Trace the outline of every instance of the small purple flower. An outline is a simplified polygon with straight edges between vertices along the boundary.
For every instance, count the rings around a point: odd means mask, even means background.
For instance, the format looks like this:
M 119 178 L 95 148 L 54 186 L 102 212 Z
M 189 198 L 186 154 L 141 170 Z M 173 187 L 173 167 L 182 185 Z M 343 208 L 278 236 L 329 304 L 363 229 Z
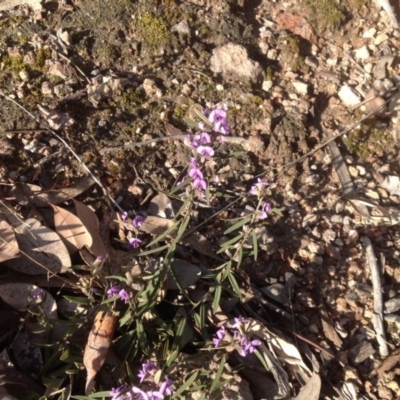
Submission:
M 216 336 L 213 340 L 213 343 L 215 347 L 220 347 L 222 343 L 226 333 L 226 329 L 225 326 L 223 326 L 216 332 Z
M 237 333 L 236 338 L 240 339 L 239 340 L 240 348 L 238 351 L 240 355 L 244 357 L 252 353 L 257 349 L 255 348 L 261 345 L 261 341 L 256 339 L 257 340 L 251 340 L 247 338 L 239 333 Z
M 130 239 L 129 240 L 128 249 L 136 248 L 140 247 L 143 242 L 141 242 L 143 241 L 137 238 L 132 238 Z
M 157 392 L 160 394 L 163 396 L 165 395 L 163 394 L 170 395 L 171 395 L 173 391 L 172 386 L 173 382 L 171 379 L 167 378 L 161 385 L 160 390 Z
M 211 138 L 209 134 L 206 132 L 201 132 L 199 136 L 199 140 L 200 144 L 204 144 L 209 143 L 211 142 Z
M 193 183 L 193 187 L 197 190 L 201 191 L 206 190 L 207 186 L 207 184 L 205 180 L 200 178 L 195 178 Z
M 200 169 L 196 168 L 193 168 L 189 170 L 188 174 L 191 178 L 196 179 L 196 178 L 203 179 L 203 174 Z
M 124 223 L 127 219 L 128 217 L 128 212 L 124 211 L 121 215 L 121 218 Z
M 210 157 L 214 155 L 214 150 L 209 146 L 203 146 L 201 145 L 197 147 L 197 152 L 204 157 Z
M 135 228 L 140 228 L 142 225 L 144 221 L 144 217 L 140 215 L 136 215 L 132 222 L 132 223 Z
M 116 285 L 115 285 L 108 289 L 106 293 L 109 299 L 110 298 L 119 295 L 120 291 L 122 290 L 120 286 Z
M 240 317 L 234 319 L 235 323 L 232 326 L 232 327 L 237 329 L 240 330 L 243 326 L 249 322 L 250 321 L 242 316 L 238 316 Z
M 254 195 L 257 195 L 262 188 L 270 185 L 268 183 L 265 179 L 262 179 L 258 178 L 256 183 L 252 186 L 249 192 Z
M 260 220 L 263 220 L 267 218 L 268 217 L 268 213 L 271 211 L 271 207 L 269 203 L 264 203 L 261 208 L 261 215 L 259 217 Z
M 146 362 L 142 364 L 142 368 L 139 372 L 138 376 L 140 379 L 140 383 L 142 383 L 150 374 L 150 376 L 154 376 L 156 372 L 160 369 L 158 365 L 155 363 L 151 361 L 146 361 Z
M 121 400 L 130 398 L 131 400 L 132 396 L 129 394 L 131 393 L 127 393 L 129 387 L 126 385 L 124 385 L 118 388 L 112 388 L 109 395 L 113 397 L 112 398 L 111 400 Z M 124 396 L 127 394 L 129 397 Z
M 229 123 L 227 118 L 227 114 L 225 110 L 218 108 L 214 108 L 210 113 L 208 117 L 209 121 L 213 124 L 213 128 L 215 132 L 218 132 L 223 134 L 224 135 L 228 134 L 230 132 L 231 128 L 229 127 Z
M 130 298 L 130 296 L 125 289 L 123 289 L 118 293 L 121 299 L 122 300 L 126 303 L 129 302 Z

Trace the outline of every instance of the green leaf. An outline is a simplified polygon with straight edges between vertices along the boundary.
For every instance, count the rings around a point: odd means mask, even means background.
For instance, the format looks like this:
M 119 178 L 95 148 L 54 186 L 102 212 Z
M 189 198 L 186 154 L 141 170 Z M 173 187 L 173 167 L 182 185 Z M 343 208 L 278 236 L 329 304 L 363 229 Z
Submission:
M 255 350 L 255 353 L 257 357 L 263 365 L 267 372 L 268 371 L 269 373 L 270 369 L 267 364 L 264 357 L 263 356 L 260 352 L 259 350 Z
M 128 283 L 128 281 L 126 277 L 115 275 L 110 275 L 112 276 L 107 276 L 106 279 L 113 280 L 122 281 L 120 282 Z
M 144 251 L 139 253 L 138 255 L 139 257 L 147 255 L 154 253 L 163 251 L 169 247 L 169 245 L 164 245 L 153 249 Z
M 143 324 L 139 321 L 136 321 L 136 325 L 139 343 L 142 349 L 145 354 L 149 354 L 150 350 L 149 348 L 149 344 L 145 333 Z
M 171 226 L 165 231 L 152 240 L 146 247 L 146 248 L 150 247 L 155 244 L 162 240 L 167 236 L 171 234 L 175 231 L 177 227 L 180 223 L 180 221 L 175 221 L 172 226 Z
M 186 179 L 181 183 L 177 186 L 172 189 L 169 194 L 172 195 L 181 190 L 186 186 L 192 182 L 192 177 L 191 179 L 190 177 Z
M 196 380 L 199 373 L 199 371 L 195 371 L 188 379 L 185 379 L 185 381 L 183 385 L 177 390 L 174 392 L 173 397 L 174 398 L 178 396 L 187 390 L 192 383 Z
M 178 232 L 174 240 L 175 243 L 179 242 L 179 241 L 185 232 L 188 225 L 190 221 L 190 217 L 188 214 L 184 219 L 180 227 L 179 228 Z
M 224 356 L 221 360 L 221 362 L 215 377 L 210 388 L 210 392 L 212 392 L 216 389 L 220 382 L 220 379 L 224 370 L 225 362 L 225 358 Z
M 245 233 L 242 233 L 237 236 L 231 239 L 226 242 L 223 243 L 220 248 L 217 252 L 217 254 L 224 252 L 227 249 L 233 244 L 239 241 L 243 238 L 244 234 Z
M 239 247 L 238 251 L 237 252 L 236 258 L 237 266 L 240 266 L 242 261 L 243 255 L 243 247 Z
M 277 208 L 272 208 L 271 212 L 273 212 L 278 215 L 281 216 L 283 216 L 282 211 L 281 209 Z
M 182 318 L 177 328 L 174 341 L 172 345 L 172 348 L 173 350 L 180 349 L 180 345 L 184 330 L 185 330 L 186 322 L 187 324 L 186 318 Z
M 91 303 L 91 302 L 88 298 L 84 297 L 80 297 L 64 295 L 64 298 L 74 303 L 85 305 L 90 305 Z
M 214 298 L 213 303 L 213 313 L 215 314 L 217 311 L 220 303 L 222 292 L 222 287 L 223 286 L 219 285 L 217 286 L 216 286 Z
M 168 358 L 166 362 L 166 367 L 170 367 L 175 361 L 179 354 L 179 350 L 178 349 L 174 351 L 173 351 Z
M 192 196 L 190 196 L 186 198 L 182 205 L 179 209 L 175 216 L 176 219 L 187 207 L 189 203 L 190 204 L 193 199 Z
M 255 230 L 253 230 L 252 233 L 253 250 L 254 254 L 254 260 L 257 261 L 258 253 L 258 243 L 257 236 Z
M 133 317 L 131 312 L 129 308 L 125 314 L 120 320 L 119 323 L 120 327 L 125 326 L 123 325 L 127 324 L 133 320 Z
M 240 298 L 242 297 L 241 293 L 240 288 L 234 275 L 232 274 L 234 273 L 229 273 L 228 276 L 229 281 L 234 291 L 238 298 Z
M 236 230 L 240 228 L 246 224 L 250 222 L 251 218 L 247 217 L 245 217 L 235 224 L 231 226 L 223 232 L 225 233 L 223 234 L 227 234 Z

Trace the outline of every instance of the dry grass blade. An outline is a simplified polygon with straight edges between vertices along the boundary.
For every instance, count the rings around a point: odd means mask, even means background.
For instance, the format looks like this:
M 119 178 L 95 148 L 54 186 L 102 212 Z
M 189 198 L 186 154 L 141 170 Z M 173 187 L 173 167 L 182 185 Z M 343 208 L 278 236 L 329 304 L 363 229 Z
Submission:
M 13 230 L 11 226 L 5 221 L 0 221 L 0 263 L 7 260 L 12 259 L 18 256 L 19 250 L 18 244 Z
M 79 218 L 70 212 L 62 208 L 53 205 L 54 211 L 54 223 L 56 231 L 64 240 L 64 242 L 68 249 L 71 254 L 72 254 L 86 246 L 90 248 L 93 244 L 93 240 L 91 235 L 88 230 Z
M 96 316 L 91 330 L 88 339 L 85 349 L 83 358 L 83 362 L 87 372 L 87 377 L 85 389 L 86 396 L 93 391 L 95 383 L 95 377 L 104 363 L 108 352 L 112 342 L 117 323 L 117 316 L 112 315 L 110 311 L 99 311 Z

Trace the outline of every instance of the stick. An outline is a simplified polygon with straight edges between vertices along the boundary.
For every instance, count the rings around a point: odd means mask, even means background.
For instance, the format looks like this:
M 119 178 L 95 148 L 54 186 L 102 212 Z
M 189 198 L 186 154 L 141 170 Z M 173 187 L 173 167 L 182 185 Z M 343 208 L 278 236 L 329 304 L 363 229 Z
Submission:
M 374 329 L 376 333 L 379 350 L 381 357 L 384 358 L 388 356 L 388 350 L 383 322 L 383 303 L 381 287 L 381 281 L 379 268 L 370 239 L 364 236 L 362 240 L 366 249 L 366 255 L 368 264 L 370 269 L 371 277 L 373 288 L 374 310 L 373 317 L 373 321 Z

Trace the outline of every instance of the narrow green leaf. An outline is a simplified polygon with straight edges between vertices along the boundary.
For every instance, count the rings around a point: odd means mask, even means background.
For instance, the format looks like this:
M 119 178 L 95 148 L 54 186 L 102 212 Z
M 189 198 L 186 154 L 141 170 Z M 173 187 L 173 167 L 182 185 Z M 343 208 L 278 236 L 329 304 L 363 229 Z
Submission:
M 260 352 L 259 350 L 256 350 L 255 353 L 257 357 L 263 365 L 267 372 L 268 371 L 269 373 L 270 369 L 267 364 L 264 357 Z
M 216 313 L 218 309 L 220 303 L 222 292 L 222 286 L 220 285 L 218 285 L 215 290 L 215 293 L 213 303 L 213 313 Z
M 186 318 L 182 318 L 178 325 L 175 336 L 174 341 L 172 345 L 172 349 L 174 350 L 177 349 L 179 350 L 180 349 L 180 345 L 184 330 L 185 330 L 186 322 L 187 324 Z
M 106 279 L 113 280 L 122 281 L 120 282 L 128 283 L 128 281 L 126 277 L 115 275 L 110 275 L 112 276 L 107 276 Z
M 187 178 L 181 183 L 177 186 L 171 189 L 169 195 L 172 195 L 179 191 L 180 191 L 186 186 L 192 182 L 192 178 Z
M 178 349 L 174 351 L 173 351 L 168 358 L 166 362 L 166 367 L 170 367 L 175 361 L 179 354 L 179 350 Z
M 240 288 L 234 275 L 232 274 L 234 273 L 229 273 L 228 276 L 229 281 L 234 291 L 238 298 L 240 298 L 242 297 L 241 293 Z
M 227 278 L 231 271 L 232 261 L 228 261 L 225 265 L 222 273 L 222 281 L 223 281 Z
M 155 244 L 162 240 L 167 236 L 171 234 L 177 229 L 177 227 L 180 223 L 180 221 L 175 221 L 171 227 L 170 227 L 164 232 L 159 235 L 150 242 L 145 248 L 150 247 Z
M 186 198 L 182 205 L 179 209 L 175 216 L 176 219 L 187 207 L 189 203 L 193 200 L 192 196 L 190 196 Z
M 146 335 L 145 333 L 143 324 L 139 321 L 136 321 L 136 325 L 139 343 L 142 349 L 145 354 L 149 354 L 149 346 Z
M 185 380 L 184 384 L 178 389 L 174 392 L 173 397 L 174 398 L 175 398 L 186 391 L 195 380 L 196 380 L 199 373 L 199 371 L 195 371 L 189 378 Z
M 271 212 L 273 212 L 278 215 L 281 216 L 283 216 L 282 211 L 281 209 L 277 208 L 272 208 Z
M 120 327 L 121 327 L 130 322 L 133 320 L 132 314 L 130 308 L 120 320 L 119 323 Z
M 229 227 L 229 228 L 224 231 L 224 234 L 227 234 L 236 230 L 240 228 L 246 224 L 250 222 L 251 218 L 247 217 L 242 219 L 235 224 Z
M 237 242 L 243 238 L 244 234 L 245 233 L 242 233 L 237 236 L 231 239 L 226 242 L 223 243 L 220 248 L 217 252 L 217 254 L 221 253 L 223 252 L 233 244 Z
M 169 245 L 165 245 L 152 249 L 141 252 L 138 255 L 139 257 L 147 255 L 154 253 L 163 251 L 169 247 Z
M 243 247 L 239 247 L 239 249 L 238 249 L 236 258 L 237 266 L 240 266 L 242 261 L 243 255 Z
M 181 238 L 185 232 L 188 225 L 190 221 L 190 217 L 188 214 L 184 219 L 182 223 L 179 228 L 178 232 L 175 238 L 174 237 L 174 242 L 177 243 L 178 243 Z
M 80 297 L 64 295 L 64 298 L 74 303 L 85 305 L 90 305 L 91 303 L 91 302 L 88 298 L 84 297 Z
M 213 392 L 217 387 L 220 382 L 220 379 L 224 370 L 225 362 L 225 357 L 222 357 L 221 362 L 220 360 L 220 365 L 217 372 L 215 377 L 210 388 L 210 392 Z
M 199 109 L 195 107 L 191 107 L 191 109 L 208 127 L 212 127 L 212 124 L 208 119 Z M 198 128 L 198 125 L 197 126 Z
M 258 253 L 258 243 L 257 236 L 255 230 L 253 230 L 252 233 L 253 250 L 254 254 L 254 260 L 257 261 Z

